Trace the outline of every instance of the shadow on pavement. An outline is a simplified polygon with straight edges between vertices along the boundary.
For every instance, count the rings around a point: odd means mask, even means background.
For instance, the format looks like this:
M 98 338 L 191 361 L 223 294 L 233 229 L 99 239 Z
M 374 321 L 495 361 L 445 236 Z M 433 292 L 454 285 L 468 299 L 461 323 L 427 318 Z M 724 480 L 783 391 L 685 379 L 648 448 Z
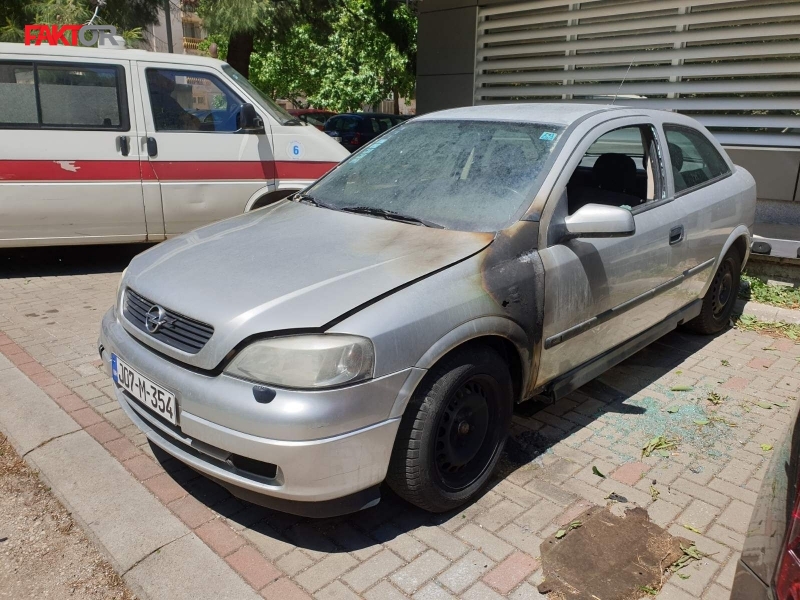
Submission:
M 152 244 L 121 244 L 117 245 L 66 246 L 0 249 L 0 278 L 62 276 L 120 272 L 129 264 L 133 257 L 154 245 Z
M 286 552 L 290 544 L 309 550 L 330 553 L 354 552 L 376 544 L 386 543 L 403 534 L 421 527 L 437 527 L 456 517 L 471 505 L 444 514 L 430 514 L 408 504 L 398 497 L 384 484 L 382 488 L 382 500 L 378 505 L 355 514 L 325 519 L 313 519 L 282 513 L 238 500 L 225 489 L 191 470 L 154 446 L 157 458 L 164 469 L 194 497 L 231 521 L 233 528 L 250 530 L 246 534 L 268 557 Z M 515 423 L 497 474 L 483 492 L 488 492 L 516 470 L 528 466 L 552 447 L 605 414 L 642 415 L 648 410 L 625 402 L 677 366 L 684 360 L 714 339 L 710 336 L 698 336 L 679 330 L 669 334 L 567 397 L 576 404 L 592 399 L 598 407 L 586 417 L 583 425 L 574 424 L 568 432 L 551 426 L 537 430 L 527 429 L 519 424 L 529 418 L 543 417 L 548 403 L 530 401 L 518 406 L 515 412 Z M 547 467 L 537 468 L 535 478 L 541 478 L 557 488 L 559 482 L 548 476 Z

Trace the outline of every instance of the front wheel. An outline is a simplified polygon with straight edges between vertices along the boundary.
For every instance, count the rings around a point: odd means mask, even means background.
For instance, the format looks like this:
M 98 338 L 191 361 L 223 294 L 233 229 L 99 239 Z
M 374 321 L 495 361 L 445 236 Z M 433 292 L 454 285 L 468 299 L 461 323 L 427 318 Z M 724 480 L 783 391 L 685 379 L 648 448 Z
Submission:
M 715 334 L 724 329 L 728 324 L 738 295 L 741 273 L 741 258 L 736 248 L 731 248 L 722 261 L 702 302 L 701 314 L 687 323 L 688 327 L 701 334 Z
M 489 347 L 471 346 L 455 352 L 433 368 L 422 382 L 409 403 L 401 422 L 387 474 L 387 482 L 397 494 L 412 504 L 432 512 L 443 512 L 460 506 L 476 495 L 491 476 L 503 450 L 511 419 L 513 404 L 513 387 L 508 367 L 500 355 Z

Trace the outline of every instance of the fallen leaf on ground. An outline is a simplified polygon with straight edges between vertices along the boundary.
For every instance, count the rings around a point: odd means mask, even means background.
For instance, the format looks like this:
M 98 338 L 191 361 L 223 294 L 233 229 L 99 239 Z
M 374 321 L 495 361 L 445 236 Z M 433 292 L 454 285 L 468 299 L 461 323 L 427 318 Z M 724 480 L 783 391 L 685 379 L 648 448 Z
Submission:
M 593 466 L 592 469 L 593 474 L 597 476 L 602 478 L 606 478 L 606 475 L 605 475 L 601 472 L 599 470 L 596 466 Z
M 675 391 L 682 392 L 690 391 L 694 388 L 693 387 L 688 385 L 677 385 L 671 387 L 671 391 Z
M 683 527 L 686 528 L 686 529 L 699 534 L 702 534 L 702 532 L 697 528 L 691 525 L 685 524 L 683 524 Z
M 773 448 L 773 446 L 769 444 L 761 444 L 761 449 L 766 452 L 771 451 Z
M 704 418 L 700 419 L 696 419 L 693 421 L 696 425 L 701 426 L 708 425 L 710 421 L 707 419 Z
M 668 450 L 675 449 L 677 446 L 677 440 L 669 439 L 662 435 L 652 439 L 645 444 L 642 449 L 642 457 L 648 457 L 654 452 L 656 452 L 662 456 L 669 456 Z

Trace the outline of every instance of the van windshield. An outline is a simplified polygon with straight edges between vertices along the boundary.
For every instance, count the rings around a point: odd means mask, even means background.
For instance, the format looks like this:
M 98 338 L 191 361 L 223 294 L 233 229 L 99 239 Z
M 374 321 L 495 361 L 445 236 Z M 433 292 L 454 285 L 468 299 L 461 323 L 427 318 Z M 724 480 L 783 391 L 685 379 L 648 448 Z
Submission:
M 276 103 L 228 64 L 223 64 L 221 69 L 239 85 L 273 118 L 281 125 L 302 125 L 301 121 L 288 113 L 285 109 Z
M 386 212 L 456 230 L 479 232 L 494 232 L 510 226 L 524 214 L 539 189 L 552 153 L 564 127 L 546 124 L 476 121 L 423 120 L 408 122 L 394 128 L 365 147 L 304 192 L 317 204 L 339 210 L 376 214 Z

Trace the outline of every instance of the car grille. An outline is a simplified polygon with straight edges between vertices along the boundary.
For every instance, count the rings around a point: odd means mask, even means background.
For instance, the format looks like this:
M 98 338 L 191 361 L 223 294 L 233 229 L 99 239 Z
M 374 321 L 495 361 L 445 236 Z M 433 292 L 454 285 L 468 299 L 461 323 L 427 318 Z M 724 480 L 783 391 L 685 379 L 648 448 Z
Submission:
M 214 329 L 208 325 L 162 307 L 165 312 L 166 322 L 155 333 L 151 333 L 146 326 L 146 314 L 156 304 L 130 289 L 126 289 L 125 295 L 123 313 L 127 320 L 141 331 L 165 344 L 191 354 L 195 354 L 201 350 L 212 336 Z

